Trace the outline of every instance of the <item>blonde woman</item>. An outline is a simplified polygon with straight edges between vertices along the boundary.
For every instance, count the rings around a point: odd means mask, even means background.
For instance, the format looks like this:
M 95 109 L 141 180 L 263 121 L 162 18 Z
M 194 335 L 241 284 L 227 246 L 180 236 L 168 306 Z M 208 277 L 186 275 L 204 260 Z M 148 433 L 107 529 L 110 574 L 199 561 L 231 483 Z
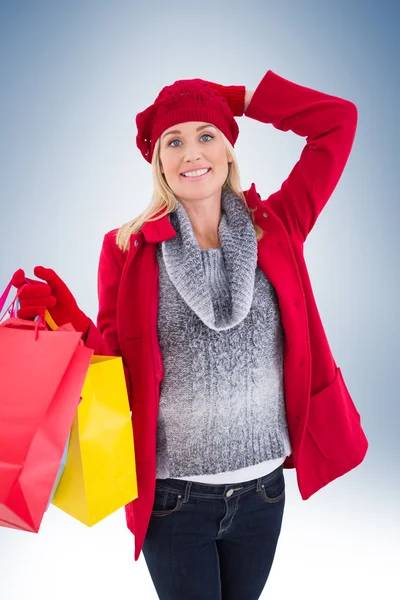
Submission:
M 368 447 L 358 413 L 331 352 L 315 302 L 303 254 L 303 244 L 339 180 L 351 150 L 357 123 L 357 109 L 352 102 L 295 84 L 268 70 L 254 92 L 242 86 L 223 86 L 198 79 L 177 81 L 162 89 L 153 104 L 137 115 L 137 144 L 145 160 L 152 165 L 154 190 L 151 202 L 142 215 L 104 236 L 99 265 L 97 327 L 81 310 L 65 284 L 53 270 L 36 266 L 34 275 L 46 281 L 28 284 L 20 292 L 20 317 L 31 318 L 48 310 L 58 326 L 70 321 L 96 353 L 122 355 L 132 411 L 139 495 L 126 509 L 128 527 L 135 534 L 135 561 L 142 550 L 158 595 L 163 600 L 254 600 L 260 597 L 272 565 L 281 529 L 285 500 L 284 468 L 295 468 L 299 490 L 304 500 L 361 463 Z M 235 117 L 242 115 L 307 138 L 298 162 L 278 191 L 262 201 L 254 185 L 242 192 L 234 148 L 239 131 Z M 17 288 L 24 284 L 22 269 L 13 276 Z

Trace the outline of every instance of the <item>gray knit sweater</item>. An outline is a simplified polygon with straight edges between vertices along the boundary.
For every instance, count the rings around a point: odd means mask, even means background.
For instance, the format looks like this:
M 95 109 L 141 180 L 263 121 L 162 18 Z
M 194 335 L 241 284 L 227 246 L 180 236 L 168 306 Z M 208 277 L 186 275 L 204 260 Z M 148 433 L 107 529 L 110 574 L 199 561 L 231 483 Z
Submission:
M 180 477 L 227 472 L 291 454 L 285 409 L 283 385 L 283 348 L 284 334 L 275 290 L 257 264 L 257 241 L 251 220 L 241 200 L 229 190 L 222 189 L 222 216 L 219 227 L 220 248 L 200 250 L 188 216 L 181 202 L 169 218 L 178 236 L 158 244 L 159 290 L 158 333 L 164 368 L 164 378 L 161 384 L 157 436 L 157 478 Z

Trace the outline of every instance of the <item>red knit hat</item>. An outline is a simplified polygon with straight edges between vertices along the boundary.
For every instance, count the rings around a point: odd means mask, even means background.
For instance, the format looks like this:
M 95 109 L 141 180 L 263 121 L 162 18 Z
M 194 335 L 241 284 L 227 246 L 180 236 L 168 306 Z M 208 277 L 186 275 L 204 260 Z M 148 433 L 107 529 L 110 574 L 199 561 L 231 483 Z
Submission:
M 159 94 L 153 104 L 136 116 L 137 133 L 136 142 L 144 158 L 151 164 L 155 144 L 160 135 L 168 128 L 178 123 L 190 121 L 203 121 L 211 123 L 220 129 L 234 147 L 239 133 L 239 128 L 233 116 L 242 116 L 244 111 L 245 86 L 224 86 L 199 79 L 175 81 L 172 85 L 164 87 Z

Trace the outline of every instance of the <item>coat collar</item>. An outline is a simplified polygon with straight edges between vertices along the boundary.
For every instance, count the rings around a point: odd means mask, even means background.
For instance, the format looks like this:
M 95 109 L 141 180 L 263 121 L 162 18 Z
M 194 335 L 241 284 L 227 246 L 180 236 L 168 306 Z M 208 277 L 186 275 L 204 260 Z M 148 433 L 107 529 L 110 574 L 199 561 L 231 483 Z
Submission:
M 176 237 L 176 232 L 167 215 L 154 221 L 147 222 L 142 226 L 141 231 L 146 242 L 157 243 L 165 241 L 170 239 Z M 261 201 L 253 182 L 250 188 L 244 192 L 248 206 L 252 209 L 259 208 L 261 207 Z

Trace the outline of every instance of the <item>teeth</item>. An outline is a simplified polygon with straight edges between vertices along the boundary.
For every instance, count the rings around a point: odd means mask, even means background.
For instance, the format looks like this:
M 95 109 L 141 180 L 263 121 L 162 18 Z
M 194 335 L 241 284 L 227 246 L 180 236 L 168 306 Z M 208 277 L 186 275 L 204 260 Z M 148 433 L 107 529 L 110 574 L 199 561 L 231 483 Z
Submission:
M 189 177 L 195 176 L 199 176 L 206 173 L 210 169 L 202 169 L 200 170 L 194 171 L 185 173 L 184 176 Z

